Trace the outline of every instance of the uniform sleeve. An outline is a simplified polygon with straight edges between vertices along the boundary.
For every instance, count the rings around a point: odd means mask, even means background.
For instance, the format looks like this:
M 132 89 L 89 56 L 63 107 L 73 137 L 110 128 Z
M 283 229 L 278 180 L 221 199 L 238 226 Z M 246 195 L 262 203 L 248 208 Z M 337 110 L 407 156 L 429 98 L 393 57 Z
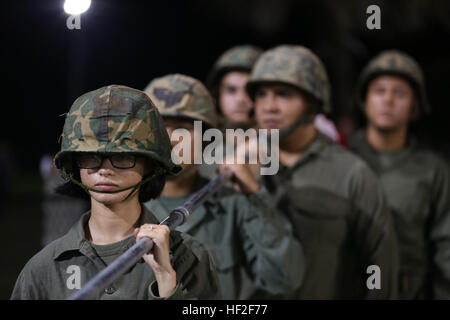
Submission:
M 181 287 L 181 286 L 178 282 L 172 293 L 167 297 L 160 297 L 158 291 L 158 287 L 157 282 L 155 279 L 149 286 L 149 299 L 152 300 L 183 300 L 184 296 Z
M 387 204 L 387 201 L 383 193 L 381 184 L 373 172 L 367 166 L 360 165 L 353 168 L 349 181 L 349 188 L 350 196 L 354 202 L 354 216 L 355 224 L 356 242 L 362 255 L 363 267 L 362 274 L 366 275 L 367 299 L 396 299 L 398 295 L 398 279 L 399 257 L 397 240 L 392 217 Z M 379 280 L 380 288 L 376 286 L 378 280 L 371 275 L 375 276 L 378 269 L 380 276 Z M 368 282 L 373 285 L 369 288 Z
M 10 298 L 12 300 L 35 300 L 46 299 L 46 297 L 42 294 L 41 290 L 42 286 L 39 282 L 39 277 L 32 272 L 33 269 L 29 262 L 25 267 L 24 267 L 16 281 L 13 291 Z
M 430 238 L 432 249 L 432 268 L 431 272 L 432 278 L 432 294 L 434 299 L 450 299 L 450 171 L 448 166 L 444 163 L 440 163 L 437 170 L 432 188 L 433 202 L 433 213 L 430 224 Z
M 173 267 L 177 274 L 177 286 L 173 293 L 167 298 L 176 300 L 181 299 L 197 299 L 208 300 L 221 299 L 220 288 L 215 265 L 210 255 L 205 247 L 200 243 L 188 235 L 183 233 L 179 233 L 178 237 L 183 237 L 184 240 L 175 245 L 174 249 Z M 156 292 L 155 289 L 150 286 L 149 290 Z M 150 298 L 155 297 L 155 294 L 150 294 Z
M 293 291 L 299 288 L 302 283 L 305 268 L 303 248 L 293 234 L 291 223 L 286 219 L 284 215 L 278 212 L 275 206 L 276 202 L 270 199 L 272 198 L 265 187 L 261 186 L 260 190 L 255 193 L 246 196 L 240 195 L 240 200 L 236 209 L 240 212 L 241 219 L 238 221 L 245 254 L 251 268 L 251 272 L 253 279 L 253 283 L 257 288 L 275 295 L 282 295 Z

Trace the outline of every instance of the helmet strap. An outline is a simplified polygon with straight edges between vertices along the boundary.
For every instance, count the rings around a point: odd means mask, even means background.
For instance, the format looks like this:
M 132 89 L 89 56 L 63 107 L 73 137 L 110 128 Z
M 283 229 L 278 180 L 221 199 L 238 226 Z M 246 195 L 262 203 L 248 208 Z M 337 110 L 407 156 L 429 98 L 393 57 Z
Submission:
M 132 189 L 131 191 L 123 201 L 127 200 L 140 186 L 152 180 L 156 177 L 163 173 L 162 169 L 158 168 L 159 169 L 156 169 L 153 175 L 147 177 L 147 178 L 143 179 L 138 183 L 134 185 L 116 190 L 110 191 L 105 191 L 92 188 L 78 181 L 74 178 L 72 174 L 70 174 L 66 173 L 64 169 L 60 170 L 61 174 L 62 175 L 64 179 L 69 180 L 80 187 L 87 193 L 90 195 L 90 190 L 91 192 L 111 194 L 122 192 L 127 190 Z
M 287 137 L 288 136 L 294 132 L 299 126 L 309 124 L 313 122 L 315 118 L 316 114 L 308 113 L 301 115 L 293 124 L 286 128 L 280 130 L 279 136 L 280 140 Z

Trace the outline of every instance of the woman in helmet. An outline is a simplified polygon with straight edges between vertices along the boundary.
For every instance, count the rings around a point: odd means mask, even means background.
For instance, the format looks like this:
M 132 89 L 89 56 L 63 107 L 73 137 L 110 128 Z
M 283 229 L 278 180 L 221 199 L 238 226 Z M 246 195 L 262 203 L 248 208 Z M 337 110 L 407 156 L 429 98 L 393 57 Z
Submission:
M 98 298 L 107 299 L 215 298 L 218 291 L 216 274 L 207 251 L 190 237 L 178 232 L 170 232 L 167 226 L 159 225 L 156 218 L 141 203 L 159 196 L 165 183 L 165 175 L 177 173 L 180 169 L 170 161 L 170 142 L 160 115 L 149 98 L 142 92 L 128 87 L 112 85 L 84 94 L 76 100 L 67 116 L 63 132 L 61 150 L 54 159 L 56 166 L 68 181 L 58 188 L 58 192 L 76 196 L 89 196 L 92 207 L 66 235 L 51 243 L 29 261 L 20 274 L 12 294 L 12 299 L 63 299 L 69 297 L 88 281 L 141 238 L 145 236 L 153 240 L 154 248 L 140 261 L 105 290 Z

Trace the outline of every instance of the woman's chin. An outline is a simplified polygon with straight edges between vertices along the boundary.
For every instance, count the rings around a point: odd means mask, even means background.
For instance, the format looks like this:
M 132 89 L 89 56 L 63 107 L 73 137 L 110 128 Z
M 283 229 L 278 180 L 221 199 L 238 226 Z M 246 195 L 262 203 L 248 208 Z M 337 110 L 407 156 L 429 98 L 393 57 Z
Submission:
M 91 192 L 91 197 L 97 202 L 102 204 L 106 206 L 110 206 L 121 202 L 127 197 L 127 193 L 126 192 L 114 193 L 115 194 L 99 193 Z

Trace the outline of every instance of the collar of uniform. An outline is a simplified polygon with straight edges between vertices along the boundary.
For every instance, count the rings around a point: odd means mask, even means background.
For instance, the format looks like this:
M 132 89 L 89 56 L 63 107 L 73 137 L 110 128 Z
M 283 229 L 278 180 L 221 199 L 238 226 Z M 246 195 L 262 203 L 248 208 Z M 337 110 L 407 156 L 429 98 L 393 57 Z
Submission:
M 53 257 L 54 261 L 56 259 L 64 253 L 70 251 L 80 251 L 85 244 L 86 238 L 84 226 L 87 224 L 91 215 L 91 211 L 90 210 L 83 215 L 74 226 L 70 229 L 66 235 L 59 239 L 58 244 Z
M 365 133 L 366 131 L 363 129 L 357 132 L 350 140 L 350 148 L 360 154 L 376 171 L 385 170 L 395 167 L 398 163 L 402 163 L 405 158 L 409 156 L 410 152 L 418 145 L 416 140 L 413 136 L 409 136 L 405 147 L 399 150 L 393 151 L 379 151 L 373 148 L 367 141 Z
M 89 241 L 86 236 L 85 229 L 91 215 L 91 211 L 88 211 L 81 217 L 75 225 L 71 228 L 67 234 L 60 239 L 54 253 L 53 258 L 55 260 L 64 253 L 70 251 L 77 251 L 81 252 L 85 254 L 90 252 L 90 245 Z M 145 223 L 158 224 L 159 222 L 151 212 L 141 203 L 142 211 L 141 215 L 139 219 L 139 224 L 141 225 Z
M 291 167 L 285 167 L 284 165 L 280 165 L 285 169 L 290 170 L 292 170 L 296 168 L 306 162 L 311 158 L 317 155 L 327 146 L 334 143 L 332 140 L 320 132 L 318 130 L 317 133 L 315 137 L 304 152 L 300 159 Z

